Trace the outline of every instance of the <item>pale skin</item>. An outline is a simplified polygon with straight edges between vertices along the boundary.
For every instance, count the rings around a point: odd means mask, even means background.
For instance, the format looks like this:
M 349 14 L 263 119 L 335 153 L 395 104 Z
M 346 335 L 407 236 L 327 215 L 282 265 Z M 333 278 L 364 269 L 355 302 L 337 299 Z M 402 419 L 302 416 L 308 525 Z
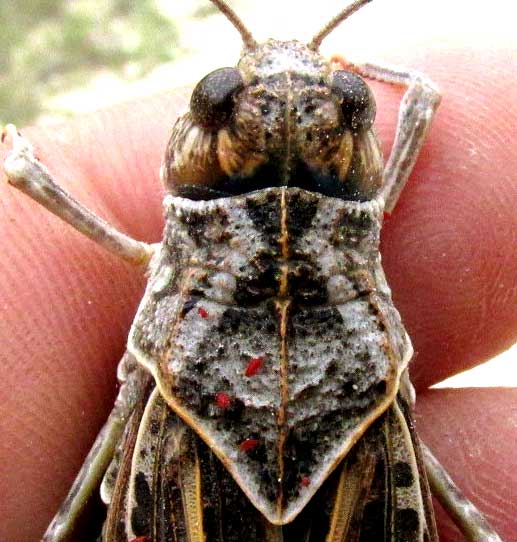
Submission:
M 477 57 L 475 66 L 459 54 L 418 64 L 442 89 L 444 99 L 428 141 L 405 193 L 383 232 L 383 259 L 395 299 L 418 353 L 412 364 L 413 380 L 418 390 L 417 417 L 419 431 L 465 492 L 482 508 L 504 539 L 510 540 L 515 530 L 514 510 L 517 481 L 514 447 L 516 394 L 511 390 L 424 391 L 428 385 L 491 356 L 517 340 L 517 238 L 517 188 L 514 180 L 517 164 L 511 140 L 517 137 L 512 77 L 502 56 Z M 36 540 L 49 522 L 111 405 L 115 391 L 114 367 L 123 350 L 126 335 L 145 280 L 140 270 L 118 260 L 72 230 L 12 188 L 1 185 L 3 273 L 0 278 L 3 314 L 0 330 L 3 345 L 2 428 L 0 492 L 3 496 L 0 538 L 17 541 Z M 149 242 L 158 242 L 162 226 L 158 170 L 161 156 L 179 101 L 164 95 L 78 120 L 58 130 L 28 130 L 24 132 L 35 144 L 37 154 L 66 190 L 130 236 Z M 401 91 L 376 85 L 380 138 L 389 143 Z M 449 522 L 438 513 L 443 541 L 459 539 Z M 464 100 L 466 80 L 468 84 L 468 103 Z

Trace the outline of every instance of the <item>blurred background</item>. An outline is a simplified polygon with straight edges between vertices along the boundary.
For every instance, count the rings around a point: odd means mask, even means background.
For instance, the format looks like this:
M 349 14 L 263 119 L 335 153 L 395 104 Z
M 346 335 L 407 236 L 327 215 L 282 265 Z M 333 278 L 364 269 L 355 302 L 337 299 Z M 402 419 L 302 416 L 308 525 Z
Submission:
M 207 0 L 3 0 L 0 6 L 0 123 L 13 122 L 19 125 L 58 123 L 71 116 L 111 106 L 118 102 L 143 96 L 162 90 L 191 85 L 212 69 L 235 64 L 240 52 L 241 44 L 238 34 Z M 507 0 L 493 0 L 489 3 L 466 0 L 377 0 L 353 16 L 353 22 L 342 26 L 325 40 L 321 51 L 327 55 L 343 51 L 354 60 L 396 60 L 397 52 L 405 49 L 420 50 L 419 42 L 446 51 L 452 48 L 502 48 L 515 53 L 517 42 L 515 27 L 517 5 Z M 307 40 L 346 4 L 349 0 L 319 0 L 313 3 L 301 3 L 295 0 L 230 0 L 231 4 L 259 41 L 269 37 Z M 499 357 L 442 383 L 440 387 L 485 386 L 517 386 L 517 346 Z M 509 67 L 517 68 L 517 59 L 509 53 Z
M 3 0 L 0 5 L 0 121 L 20 124 L 54 122 L 78 113 L 93 111 L 121 101 L 166 89 L 193 84 L 206 72 L 217 67 L 234 64 L 239 55 L 241 44 L 237 33 L 208 0 Z M 517 6 L 506 0 L 493 0 L 490 4 L 465 0 L 377 0 L 353 16 L 353 22 L 342 26 L 324 41 L 322 52 L 328 54 L 344 51 L 355 60 L 388 58 L 392 61 L 403 48 L 417 49 L 420 42 L 445 51 L 453 47 L 515 47 L 517 40 L 515 25 Z M 291 0 L 230 0 L 231 4 L 259 41 L 270 37 L 309 40 L 316 31 L 349 2 L 349 0 L 320 0 L 312 5 Z

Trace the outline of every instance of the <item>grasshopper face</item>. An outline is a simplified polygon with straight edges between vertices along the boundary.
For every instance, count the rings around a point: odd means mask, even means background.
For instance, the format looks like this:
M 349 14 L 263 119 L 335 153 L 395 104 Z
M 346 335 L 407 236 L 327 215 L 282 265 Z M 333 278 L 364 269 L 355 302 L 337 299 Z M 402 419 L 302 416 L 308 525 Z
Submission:
M 189 112 L 179 119 L 173 131 L 162 173 L 163 182 L 172 193 L 194 199 L 207 199 L 242 194 L 269 187 L 297 187 L 327 196 L 348 200 L 363 201 L 373 198 L 382 184 L 382 159 L 378 143 L 372 128 L 375 111 L 374 97 L 366 83 L 354 73 L 336 69 L 316 51 L 299 42 L 270 40 L 245 52 L 236 68 L 223 68 L 210 73 L 198 84 L 193 93 Z

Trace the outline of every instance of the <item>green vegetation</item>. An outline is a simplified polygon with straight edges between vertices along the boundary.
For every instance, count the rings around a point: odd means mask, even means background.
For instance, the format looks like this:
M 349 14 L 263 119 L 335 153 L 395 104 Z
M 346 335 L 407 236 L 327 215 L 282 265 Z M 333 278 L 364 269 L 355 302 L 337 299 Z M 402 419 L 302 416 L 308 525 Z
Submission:
M 49 97 L 86 84 L 100 70 L 111 70 L 128 79 L 140 78 L 156 65 L 174 59 L 177 35 L 172 21 L 160 12 L 155 0 L 2 0 L 0 4 L 0 95 L 0 123 L 15 122 L 21 125 L 29 123 L 45 110 L 45 104 Z

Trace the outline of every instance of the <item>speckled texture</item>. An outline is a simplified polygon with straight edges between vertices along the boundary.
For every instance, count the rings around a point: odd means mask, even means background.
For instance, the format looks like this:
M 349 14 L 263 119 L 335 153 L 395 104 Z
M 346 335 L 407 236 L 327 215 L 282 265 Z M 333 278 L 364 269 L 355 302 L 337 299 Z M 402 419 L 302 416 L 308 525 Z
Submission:
M 163 246 L 130 335 L 129 349 L 156 377 L 161 393 L 172 408 L 212 447 L 253 503 L 274 523 L 283 523 L 296 515 L 367 427 L 387 408 L 396 393 L 399 375 L 410 355 L 410 345 L 390 297 L 380 265 L 378 248 L 382 209 L 379 202 L 347 202 L 292 188 L 273 188 L 231 198 L 198 202 L 170 197 L 166 199 L 167 223 Z M 215 398 L 222 392 L 231 402 L 222 408 Z M 245 376 L 251 362 L 258 366 L 250 376 Z M 242 443 L 251 440 L 252 445 L 244 452 Z M 304 476 L 311 484 L 300 484 Z

